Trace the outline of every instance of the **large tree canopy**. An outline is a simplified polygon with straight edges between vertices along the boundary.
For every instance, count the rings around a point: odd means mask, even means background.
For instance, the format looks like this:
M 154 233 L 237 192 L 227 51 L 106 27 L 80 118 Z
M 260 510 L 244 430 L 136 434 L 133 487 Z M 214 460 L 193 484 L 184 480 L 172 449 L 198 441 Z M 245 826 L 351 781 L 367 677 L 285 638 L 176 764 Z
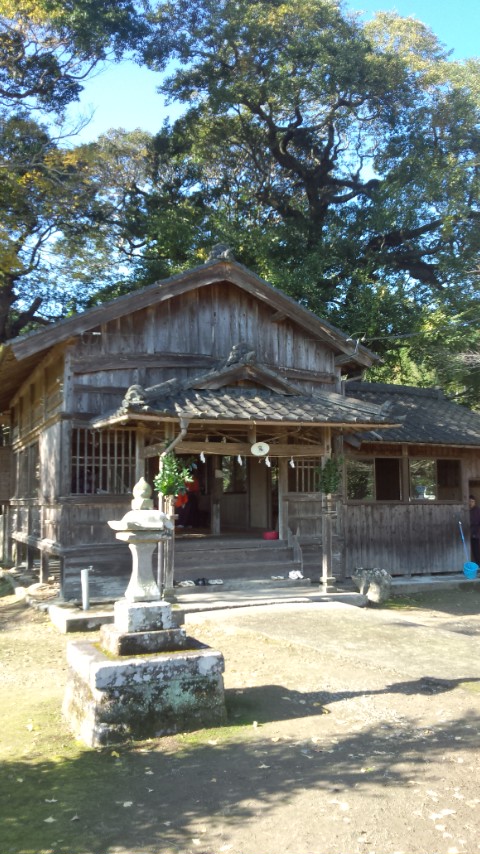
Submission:
M 426 25 L 383 12 L 367 25 L 331 0 L 172 0 L 144 5 L 130 0 L 88 0 L 66 3 L 55 0 L 31 0 L 29 6 L 1 0 L 6 36 L 0 44 L 0 96 L 5 104 L 32 102 L 58 114 L 76 94 L 90 62 L 130 47 L 152 68 L 164 74 L 161 90 L 184 110 L 180 118 L 160 129 L 154 140 L 118 131 L 69 154 L 54 145 L 56 159 L 70 166 L 58 184 L 50 183 L 51 152 L 32 194 L 24 189 L 31 176 L 13 175 L 16 204 L 9 212 L 12 229 L 29 205 L 42 205 L 42 217 L 53 216 L 56 258 L 68 261 L 73 283 L 70 306 L 84 305 L 96 277 L 99 298 L 150 281 L 203 259 L 214 242 L 228 242 L 242 261 L 385 356 L 384 376 L 429 383 L 440 380 L 458 390 L 475 361 L 480 240 L 479 168 L 480 164 L 480 61 L 454 62 Z M 53 194 L 54 185 L 75 202 L 71 224 Z M 28 252 L 36 246 L 33 231 L 20 253 L 28 283 Z M 448 373 L 446 355 L 458 351 L 459 358 Z M 20 264 L 10 244 L 5 263 Z M 64 59 L 78 63 L 76 70 L 55 65 Z M 43 77 L 35 65 L 49 57 Z M 27 50 L 13 51 L 13 35 Z M 28 26 L 37 34 L 30 45 Z M 38 159 L 38 145 L 28 147 Z M 53 246 L 50 235 L 42 249 Z M 36 79 L 42 84 L 29 92 Z
M 78 97 L 87 74 L 102 60 L 113 57 L 120 58 L 125 51 L 138 48 L 148 30 L 147 20 L 140 15 L 141 3 L 127 0 L 0 0 L 0 342 L 21 332 L 33 322 L 44 322 L 71 309 L 93 288 L 92 277 L 96 276 L 95 288 L 109 281 L 108 262 L 111 258 L 110 243 L 104 242 L 106 198 L 98 182 L 99 158 L 86 148 L 73 150 L 58 128 L 67 105 Z
M 47 111 L 60 113 L 68 103 L 77 99 L 87 75 L 98 62 L 110 57 L 118 58 L 128 49 L 137 49 L 148 31 L 147 19 L 140 14 L 142 4 L 133 0 L 0 0 L 0 104 L 8 106 L 35 106 Z
M 158 31 L 147 55 L 153 65 L 164 66 L 166 57 L 174 57 L 180 64 L 163 87 L 167 95 L 188 105 L 186 115 L 172 127 L 172 135 L 195 163 L 202 162 L 205 186 L 213 193 L 234 191 L 237 209 L 244 198 L 247 214 L 278 227 L 275 240 L 292 243 L 316 262 L 315 290 L 323 303 L 336 298 L 353 276 L 416 284 L 426 298 L 442 296 L 450 285 L 466 285 L 466 274 L 478 257 L 480 212 L 478 163 L 480 142 L 479 113 L 480 63 L 452 63 L 431 31 L 419 23 L 383 13 L 368 27 L 341 13 L 337 5 L 323 0 L 261 0 L 206 0 L 193 4 L 179 0 L 162 4 L 158 13 Z
M 173 70 L 161 89 L 173 100 L 185 105 L 185 112 L 172 126 L 163 128 L 156 139 L 157 186 L 149 197 L 149 210 L 161 210 L 166 198 L 163 177 L 173 164 L 178 198 L 170 216 L 176 218 L 179 203 L 191 231 L 190 253 L 199 255 L 206 238 L 230 242 L 242 260 L 310 306 L 388 354 L 396 336 L 405 352 L 406 336 L 423 335 L 431 329 L 431 312 L 449 327 L 478 297 L 478 263 L 480 244 L 479 170 L 480 140 L 480 62 L 454 62 L 432 32 L 420 22 L 383 12 L 367 25 L 327 0 L 202 0 L 159 3 L 153 23 L 156 31 L 144 55 L 149 65 L 162 71 L 174 59 Z M 166 251 L 152 216 L 145 230 L 146 260 Z M 164 207 L 162 221 L 170 215 Z

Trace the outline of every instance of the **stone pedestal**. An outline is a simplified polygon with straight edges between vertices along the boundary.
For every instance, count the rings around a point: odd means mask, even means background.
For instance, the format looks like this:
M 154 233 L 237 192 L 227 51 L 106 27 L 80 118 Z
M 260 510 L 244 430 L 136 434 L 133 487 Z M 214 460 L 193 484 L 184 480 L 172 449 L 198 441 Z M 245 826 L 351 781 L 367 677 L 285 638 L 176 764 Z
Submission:
M 122 600 L 115 604 L 114 625 L 102 627 L 100 644 L 73 642 L 67 646 L 67 659 L 70 671 L 63 704 L 63 713 L 76 736 L 90 747 L 100 747 L 135 739 L 142 739 L 224 724 L 226 717 L 223 680 L 224 660 L 222 654 L 186 636 L 185 630 L 177 626 L 169 603 L 162 601 L 151 603 L 129 603 Z

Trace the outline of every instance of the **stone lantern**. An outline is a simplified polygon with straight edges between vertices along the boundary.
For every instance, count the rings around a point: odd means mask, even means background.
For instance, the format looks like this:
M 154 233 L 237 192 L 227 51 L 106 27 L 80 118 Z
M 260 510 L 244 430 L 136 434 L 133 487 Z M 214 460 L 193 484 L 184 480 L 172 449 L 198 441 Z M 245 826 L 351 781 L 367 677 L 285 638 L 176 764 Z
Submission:
M 116 532 L 116 538 L 128 544 L 132 555 L 132 571 L 131 578 L 125 593 L 125 599 L 130 602 L 142 602 L 155 601 L 162 598 L 161 590 L 153 577 L 152 566 L 152 555 L 158 543 L 172 537 L 174 528 L 173 524 L 166 514 L 159 510 L 154 509 L 151 486 L 142 477 L 133 489 L 133 499 L 131 503 L 131 509 L 120 521 L 109 521 L 108 525 Z

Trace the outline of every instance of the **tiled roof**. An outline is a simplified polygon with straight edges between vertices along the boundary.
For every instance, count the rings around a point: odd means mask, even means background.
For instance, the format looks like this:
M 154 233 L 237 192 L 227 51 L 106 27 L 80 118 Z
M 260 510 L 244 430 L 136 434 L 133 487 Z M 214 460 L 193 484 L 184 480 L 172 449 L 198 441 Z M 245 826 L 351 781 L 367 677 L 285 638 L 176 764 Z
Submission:
M 274 422 L 359 425 L 363 424 L 380 425 L 392 423 L 390 414 L 386 415 L 380 406 L 370 402 L 353 400 L 337 393 L 327 391 L 310 395 L 283 395 L 261 388 L 235 387 L 216 390 L 203 390 L 179 388 L 175 393 L 172 389 L 155 399 L 150 397 L 142 403 L 125 401 L 121 409 L 111 415 L 109 420 L 117 419 L 122 416 L 139 417 L 147 415 L 205 420 L 252 422 L 257 421 Z M 99 422 L 105 423 L 107 419 L 100 417 Z
M 356 382 L 346 383 L 346 391 L 349 400 L 354 400 L 358 403 L 367 403 L 379 405 L 390 403 L 391 407 L 389 415 L 391 421 L 402 425 L 385 430 L 376 429 L 374 433 L 362 433 L 362 441 L 467 446 L 480 446 L 480 413 L 476 413 L 445 398 L 441 391 L 434 389 L 424 389 L 406 386 Z

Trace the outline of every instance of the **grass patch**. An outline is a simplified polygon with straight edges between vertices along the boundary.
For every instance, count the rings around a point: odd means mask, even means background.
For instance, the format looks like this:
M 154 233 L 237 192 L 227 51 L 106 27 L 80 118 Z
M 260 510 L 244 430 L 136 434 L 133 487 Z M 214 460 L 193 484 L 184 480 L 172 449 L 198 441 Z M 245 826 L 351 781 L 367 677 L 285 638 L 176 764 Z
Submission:
M 394 610 L 404 610 L 417 609 L 421 607 L 420 603 L 417 601 L 417 597 L 411 596 L 393 596 L 384 602 L 381 607 L 384 608 Z

